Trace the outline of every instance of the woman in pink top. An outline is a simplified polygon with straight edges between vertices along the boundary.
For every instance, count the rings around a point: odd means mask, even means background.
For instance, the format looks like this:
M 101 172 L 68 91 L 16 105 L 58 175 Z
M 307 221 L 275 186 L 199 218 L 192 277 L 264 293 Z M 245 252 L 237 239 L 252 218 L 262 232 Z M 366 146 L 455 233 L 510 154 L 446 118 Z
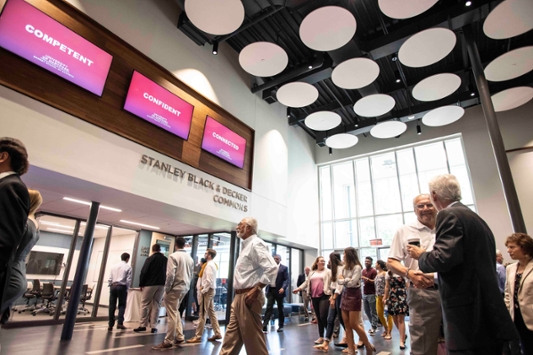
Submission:
M 331 294 L 330 288 L 331 278 L 331 271 L 325 267 L 325 260 L 322 256 L 318 256 L 312 266 L 312 270 L 304 283 L 294 290 L 292 291 L 295 295 L 303 289 L 307 288 L 308 292 L 311 296 L 313 307 L 318 321 L 319 339 L 315 340 L 315 344 L 322 344 L 324 340 L 324 331 L 327 326 L 327 318 L 329 310 L 329 298 Z

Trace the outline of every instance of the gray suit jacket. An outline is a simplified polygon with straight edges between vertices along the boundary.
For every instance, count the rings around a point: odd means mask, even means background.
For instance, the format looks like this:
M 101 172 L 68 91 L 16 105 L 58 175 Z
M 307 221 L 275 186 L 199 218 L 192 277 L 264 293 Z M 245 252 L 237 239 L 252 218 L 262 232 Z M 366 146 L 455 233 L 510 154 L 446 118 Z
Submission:
M 463 204 L 459 203 L 438 212 L 436 224 L 436 241 L 432 251 L 423 253 L 419 260 L 419 268 L 424 272 L 439 272 L 439 291 L 441 295 L 444 319 L 444 327 L 447 349 L 452 350 L 467 350 L 500 343 L 506 340 L 518 340 L 518 334 L 507 310 L 498 286 L 497 276 L 494 264 L 496 250 L 494 236 L 485 221 Z

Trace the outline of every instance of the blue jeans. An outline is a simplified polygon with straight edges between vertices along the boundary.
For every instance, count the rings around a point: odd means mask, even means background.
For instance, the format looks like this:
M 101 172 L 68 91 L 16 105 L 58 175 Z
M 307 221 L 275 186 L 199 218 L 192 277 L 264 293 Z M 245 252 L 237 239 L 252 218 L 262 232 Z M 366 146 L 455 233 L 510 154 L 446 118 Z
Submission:
M 378 322 L 378 318 L 376 308 L 376 303 L 375 294 L 364 294 L 363 297 L 364 310 L 367 317 L 371 323 L 372 329 L 376 330 Z
M 331 341 L 333 333 L 334 333 L 334 328 L 335 318 L 338 316 L 341 324 L 344 329 L 344 323 L 342 318 L 342 314 L 340 309 L 341 297 L 343 295 L 338 295 L 338 296 L 335 301 L 335 307 L 333 308 L 332 309 L 330 305 L 327 321 L 327 324 L 326 335 L 324 339 L 328 341 Z

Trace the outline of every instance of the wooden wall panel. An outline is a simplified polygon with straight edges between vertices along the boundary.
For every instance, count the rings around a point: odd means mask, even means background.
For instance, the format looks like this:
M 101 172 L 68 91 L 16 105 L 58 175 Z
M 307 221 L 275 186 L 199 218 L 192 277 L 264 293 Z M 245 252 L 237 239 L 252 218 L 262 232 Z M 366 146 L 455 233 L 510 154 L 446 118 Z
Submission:
M 0 47 L 0 84 L 8 87 L 93 124 L 245 189 L 251 190 L 252 180 L 254 130 L 249 127 L 216 104 L 207 99 L 180 81 L 165 69 L 75 8 L 60 0 L 28 0 L 32 5 L 112 55 L 113 59 L 109 75 L 101 98 L 5 50 Z M 188 142 L 137 117 L 123 110 L 124 102 L 134 69 L 194 106 L 192 122 Z M 243 170 L 238 168 L 202 150 L 201 143 L 207 114 L 246 139 L 247 143 Z M 0 7 L 4 6 L 5 0 L 0 0 Z

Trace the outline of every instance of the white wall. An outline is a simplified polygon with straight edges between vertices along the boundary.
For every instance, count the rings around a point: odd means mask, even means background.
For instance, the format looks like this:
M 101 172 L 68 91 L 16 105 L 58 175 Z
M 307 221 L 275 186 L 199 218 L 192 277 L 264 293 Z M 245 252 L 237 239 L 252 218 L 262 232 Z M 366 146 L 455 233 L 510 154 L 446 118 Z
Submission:
M 410 123 L 407 132 L 397 139 L 380 140 L 370 136 L 366 138 L 360 137 L 359 143 L 351 149 L 335 150 L 329 156 L 327 147 L 321 148 L 316 146 L 316 160 L 318 164 L 414 143 L 430 139 L 461 133 L 463 138 L 464 145 L 472 180 L 477 207 L 480 215 L 489 225 L 495 236 L 497 247 L 502 250 L 506 250 L 504 244 L 505 238 L 512 233 L 512 227 L 493 152 L 481 106 L 467 109 L 465 114 L 459 121 L 447 126 L 434 128 L 422 126 L 422 135 L 416 135 L 415 122 Z M 532 132 L 531 127 L 533 107 L 533 100 L 527 104 L 514 110 L 503 112 L 497 114 L 506 150 L 532 145 Z M 527 211 L 531 211 L 531 190 L 526 172 L 532 172 L 532 154 L 513 154 L 511 164 L 526 224 L 532 227 L 533 223 L 533 215 Z M 517 171 L 525 175 L 518 176 Z
M 180 207 L 184 206 L 188 209 L 236 223 L 245 215 L 252 215 L 258 219 L 260 231 L 277 237 L 296 238 L 310 244 L 316 244 L 318 239 L 316 200 L 317 189 L 312 142 L 300 132 L 294 134 L 288 125 L 284 107 L 278 104 L 269 105 L 251 92 L 251 77 L 238 65 L 238 54 L 225 43 L 220 44 L 218 56 L 211 55 L 211 48 L 198 46 L 176 28 L 179 12 L 175 1 L 151 0 L 67 0 L 73 5 L 174 74 L 185 83 L 225 109 L 255 130 L 254 171 L 249 213 L 245 213 L 226 208 L 205 205 L 201 190 L 195 192 L 179 190 L 171 180 L 155 185 L 147 170 L 137 167 L 140 154 L 149 154 L 175 166 L 179 163 L 92 125 L 5 88 L 0 88 L 0 123 L 2 134 L 17 137 L 27 144 L 33 165 Z M 289 168 L 291 174 L 301 177 L 303 181 L 289 178 Z M 295 153 L 299 160 L 289 159 Z M 299 163 L 296 167 L 289 167 L 292 162 Z

